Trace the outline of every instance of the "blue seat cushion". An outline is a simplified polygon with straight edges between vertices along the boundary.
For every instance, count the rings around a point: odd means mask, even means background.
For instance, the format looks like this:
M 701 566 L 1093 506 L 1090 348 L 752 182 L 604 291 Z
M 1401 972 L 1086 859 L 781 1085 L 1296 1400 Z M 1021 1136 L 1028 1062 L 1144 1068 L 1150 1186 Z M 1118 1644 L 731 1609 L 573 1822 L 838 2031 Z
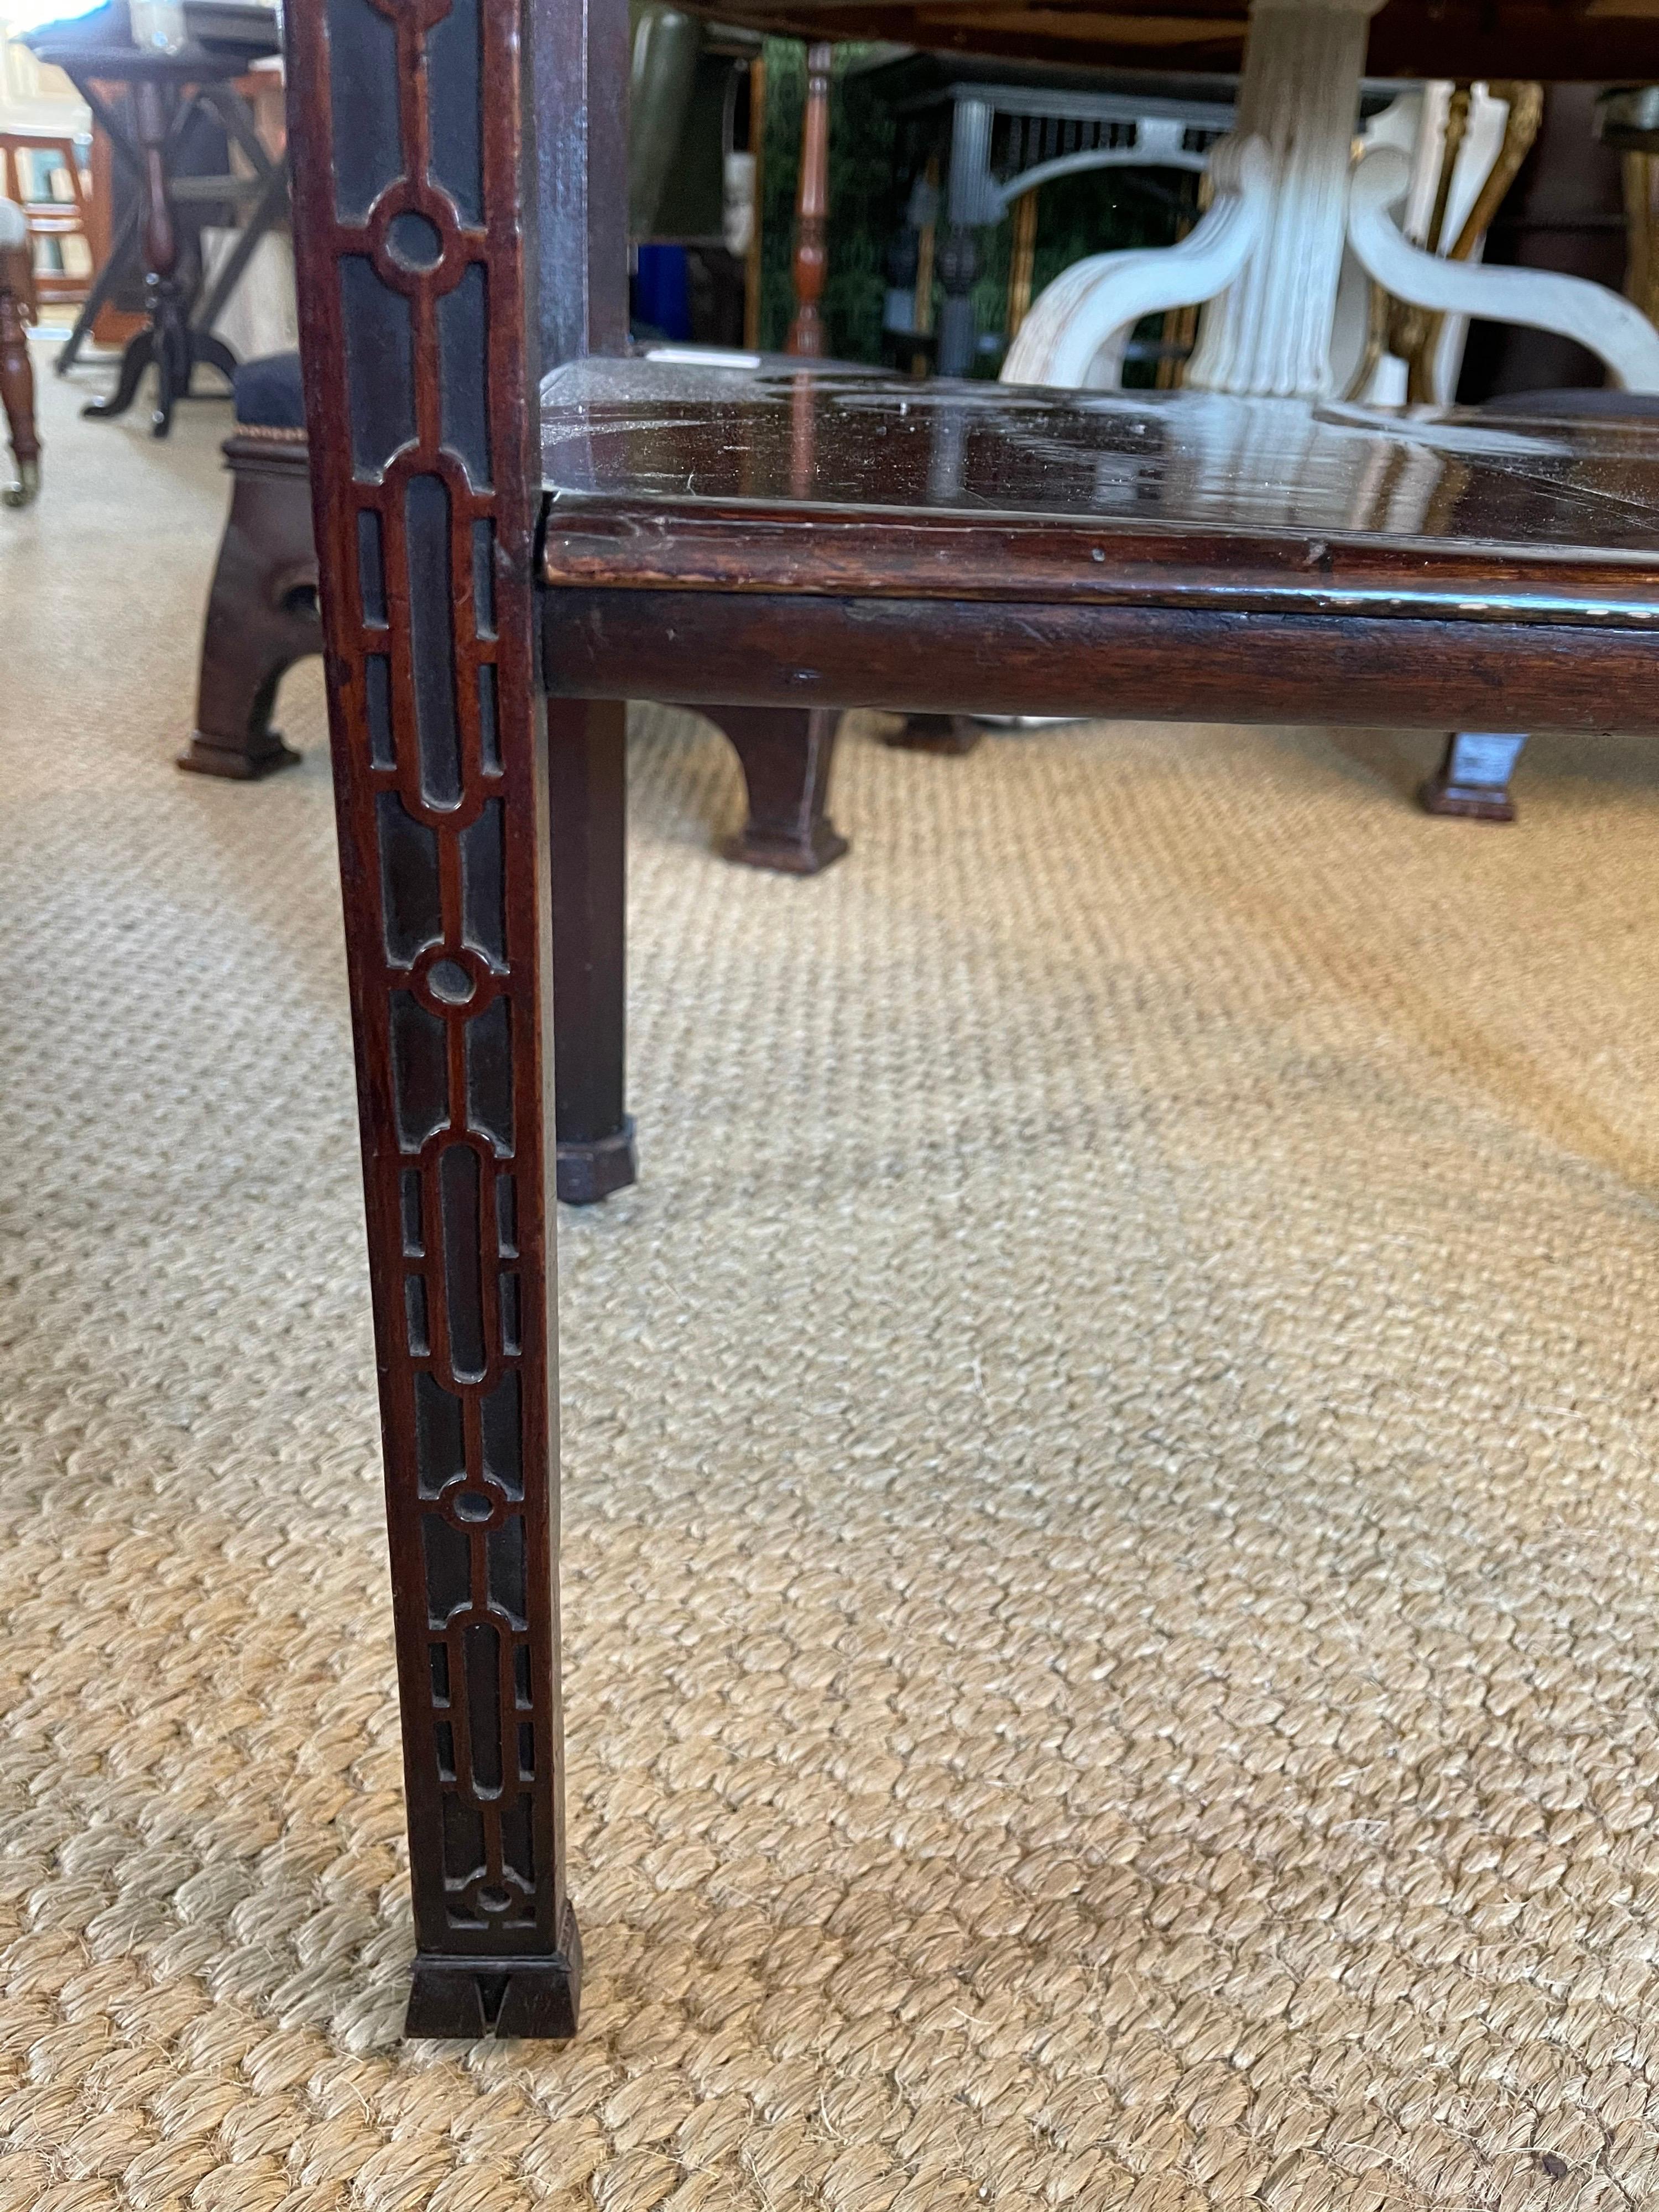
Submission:
M 235 419 L 238 424 L 261 428 L 305 430 L 305 417 L 299 354 L 295 351 L 266 356 L 241 363 L 235 371 L 234 386 Z

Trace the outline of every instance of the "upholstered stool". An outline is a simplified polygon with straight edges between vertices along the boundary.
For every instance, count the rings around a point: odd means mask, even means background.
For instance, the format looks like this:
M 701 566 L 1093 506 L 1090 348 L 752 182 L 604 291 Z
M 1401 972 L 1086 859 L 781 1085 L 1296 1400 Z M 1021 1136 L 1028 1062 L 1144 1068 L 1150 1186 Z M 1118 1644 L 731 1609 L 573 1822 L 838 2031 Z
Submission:
M 203 640 L 195 729 L 179 764 L 189 769 L 242 780 L 255 779 L 299 759 L 270 721 L 280 678 L 296 660 L 323 649 L 317 609 L 317 573 L 299 356 L 291 352 L 244 363 L 234 376 L 235 429 L 222 448 L 234 480 L 231 507 L 209 600 Z

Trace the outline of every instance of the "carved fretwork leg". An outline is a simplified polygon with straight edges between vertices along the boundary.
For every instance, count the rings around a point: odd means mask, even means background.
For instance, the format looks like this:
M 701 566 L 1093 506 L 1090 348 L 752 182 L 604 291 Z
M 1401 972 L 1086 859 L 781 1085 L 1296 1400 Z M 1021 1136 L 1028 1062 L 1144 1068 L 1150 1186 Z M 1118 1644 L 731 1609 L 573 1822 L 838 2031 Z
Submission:
M 569 2034 L 575 2024 L 580 1955 L 565 1890 L 556 1571 L 550 843 L 543 721 L 534 679 L 532 556 L 540 493 L 533 332 L 526 330 L 518 0 L 295 0 L 289 11 L 289 119 L 307 392 L 374 1295 L 417 1953 L 409 2028 L 422 2035 Z
M 280 678 L 295 661 L 323 649 L 318 611 L 311 490 L 303 447 L 289 455 L 274 444 L 268 458 L 253 441 L 233 441 L 227 449 L 234 475 L 231 508 L 213 582 L 204 625 L 195 728 L 180 767 L 240 780 L 252 780 L 296 762 L 300 757 L 270 724 Z M 245 459 L 236 457 L 246 446 L 253 449 Z
M 1440 767 L 1422 786 L 1419 796 L 1425 810 L 1434 814 L 1503 823 L 1516 819 L 1516 810 L 1508 786 L 1526 741 L 1526 733 L 1462 732 L 1451 736 Z
M 748 799 L 748 817 L 742 830 L 723 841 L 721 848 L 727 858 L 759 867 L 804 875 L 817 873 L 848 852 L 848 841 L 836 830 L 827 814 L 828 791 L 840 715 L 836 710 L 714 705 L 696 709 L 715 723 L 732 742 L 743 769 Z
M 555 969 L 557 1195 L 568 1204 L 592 1204 L 636 1181 L 632 1121 L 624 1113 L 626 708 L 620 702 L 554 700 L 548 702 Z

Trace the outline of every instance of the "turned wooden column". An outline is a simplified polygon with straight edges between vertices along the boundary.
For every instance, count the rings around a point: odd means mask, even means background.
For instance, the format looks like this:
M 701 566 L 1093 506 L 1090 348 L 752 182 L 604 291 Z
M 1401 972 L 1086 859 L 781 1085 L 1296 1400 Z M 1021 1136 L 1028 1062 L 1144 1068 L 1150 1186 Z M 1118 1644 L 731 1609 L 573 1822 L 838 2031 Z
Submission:
M 827 275 L 827 228 L 829 207 L 829 107 L 833 48 L 828 41 L 816 41 L 808 47 L 806 89 L 796 208 L 796 229 L 793 275 L 796 309 L 785 346 L 790 355 L 822 357 L 828 347 L 820 307 Z

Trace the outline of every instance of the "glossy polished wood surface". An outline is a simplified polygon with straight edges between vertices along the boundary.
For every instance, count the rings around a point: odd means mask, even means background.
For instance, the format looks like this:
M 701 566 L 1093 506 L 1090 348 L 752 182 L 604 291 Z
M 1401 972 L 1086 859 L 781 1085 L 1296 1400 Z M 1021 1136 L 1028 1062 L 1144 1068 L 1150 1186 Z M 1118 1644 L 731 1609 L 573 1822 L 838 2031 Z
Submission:
M 641 360 L 588 361 L 559 370 L 544 386 L 544 580 L 556 585 L 970 599 L 1605 626 L 1647 631 L 1659 626 L 1659 422 L 1411 413 L 1180 393 L 1079 393 Z
M 694 11 L 769 32 L 834 40 L 884 40 L 935 52 L 965 51 L 1122 69 L 1237 70 L 1242 55 L 1249 0 L 689 0 Z M 1641 0 L 1388 0 L 1371 27 L 1367 70 L 1376 76 L 1487 78 L 1521 75 L 1555 80 L 1651 82 L 1656 75 L 1654 20 Z

